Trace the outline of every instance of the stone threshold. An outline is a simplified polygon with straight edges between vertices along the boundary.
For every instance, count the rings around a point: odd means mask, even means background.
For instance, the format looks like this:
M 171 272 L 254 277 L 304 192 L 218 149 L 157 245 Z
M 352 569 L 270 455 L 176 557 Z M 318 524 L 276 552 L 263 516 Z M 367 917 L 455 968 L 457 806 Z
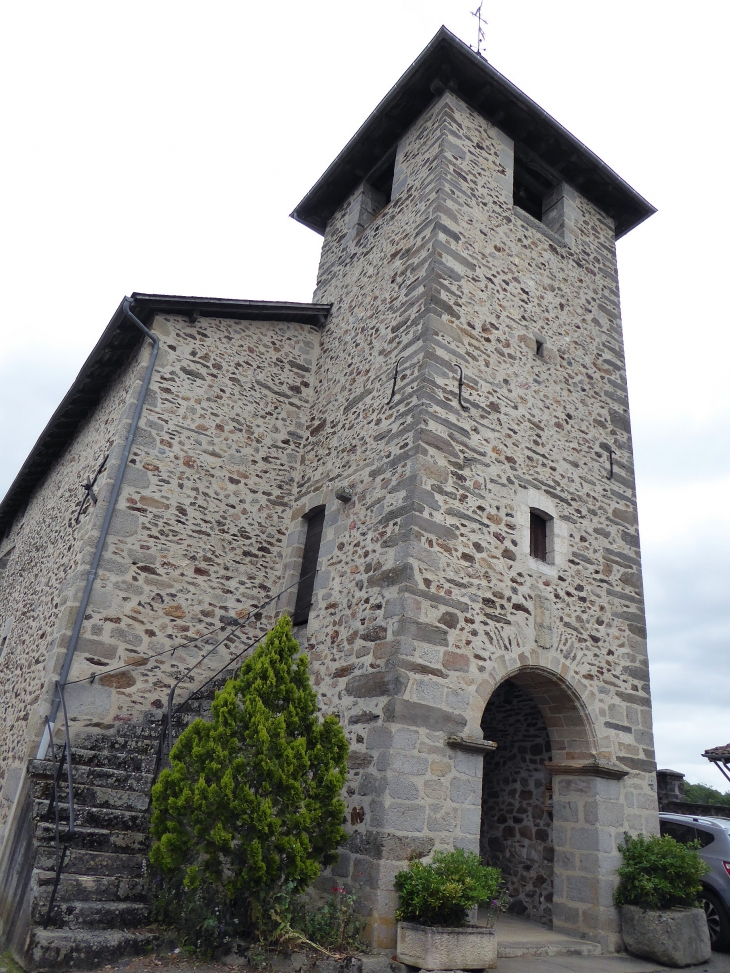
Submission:
M 496 927 L 499 958 L 563 956 L 596 956 L 601 954 L 600 944 L 587 940 L 577 939 L 555 931 L 538 923 L 503 914 L 497 921 Z

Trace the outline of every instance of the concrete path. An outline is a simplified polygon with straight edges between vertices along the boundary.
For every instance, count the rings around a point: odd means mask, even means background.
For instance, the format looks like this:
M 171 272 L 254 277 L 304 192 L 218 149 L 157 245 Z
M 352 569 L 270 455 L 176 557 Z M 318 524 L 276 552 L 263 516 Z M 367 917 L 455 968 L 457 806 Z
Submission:
M 497 966 L 498 973 L 658 973 L 672 968 L 651 961 L 634 958 L 625 954 L 601 956 L 598 945 L 589 941 L 574 939 L 533 922 L 503 914 L 497 921 L 497 931 L 499 955 Z M 730 973 L 730 954 L 713 953 L 710 962 L 686 969 L 688 973 Z
M 659 964 L 622 955 L 604 956 L 564 956 L 525 956 L 517 958 L 499 958 L 497 965 L 497 973 L 659 973 L 671 969 Z M 713 953 L 711 959 L 708 963 L 686 968 L 687 973 L 730 973 L 730 954 Z

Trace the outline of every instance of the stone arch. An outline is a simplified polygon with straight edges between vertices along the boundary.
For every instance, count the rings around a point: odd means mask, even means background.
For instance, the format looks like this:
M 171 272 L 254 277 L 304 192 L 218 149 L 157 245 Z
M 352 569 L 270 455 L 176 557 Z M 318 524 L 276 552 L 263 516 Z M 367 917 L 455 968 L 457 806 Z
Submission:
M 570 673 L 565 674 L 545 665 L 516 662 L 513 666 L 500 668 L 499 672 L 493 671 L 478 688 L 483 704 L 478 717 L 501 684 L 509 680 L 532 695 L 542 714 L 549 732 L 554 760 L 584 762 L 592 762 L 599 758 L 605 759 L 611 755 L 601 753 L 595 724 L 588 707 L 588 701 L 595 695 L 592 689 Z
M 594 724 L 583 698 L 569 682 L 559 674 L 543 666 L 528 665 L 516 669 L 500 681 L 508 679 L 532 696 L 544 719 L 550 738 L 553 761 L 593 761 L 598 754 L 598 742 Z
M 560 874 L 560 861 L 555 866 L 552 812 L 552 767 L 570 764 L 576 766 L 594 761 L 596 753 L 596 734 L 585 704 L 573 687 L 558 674 L 541 666 L 521 666 L 503 675 L 494 687 L 483 710 L 481 726 L 484 737 L 497 743 L 497 750 L 485 755 L 482 788 L 482 809 L 480 831 L 480 853 L 487 862 L 501 869 L 509 895 L 511 912 L 548 924 L 552 923 L 553 893 L 556 872 Z

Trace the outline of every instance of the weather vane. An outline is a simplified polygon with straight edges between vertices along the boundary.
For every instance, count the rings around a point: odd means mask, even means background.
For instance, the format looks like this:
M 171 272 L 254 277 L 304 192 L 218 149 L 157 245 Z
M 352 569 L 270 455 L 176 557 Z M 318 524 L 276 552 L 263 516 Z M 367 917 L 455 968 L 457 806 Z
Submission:
M 481 46 L 485 41 L 485 33 L 482 24 L 486 25 L 487 21 L 482 19 L 481 10 L 482 12 L 482 4 L 481 2 L 474 12 L 470 12 L 476 17 L 478 21 L 477 52 L 482 57 Z

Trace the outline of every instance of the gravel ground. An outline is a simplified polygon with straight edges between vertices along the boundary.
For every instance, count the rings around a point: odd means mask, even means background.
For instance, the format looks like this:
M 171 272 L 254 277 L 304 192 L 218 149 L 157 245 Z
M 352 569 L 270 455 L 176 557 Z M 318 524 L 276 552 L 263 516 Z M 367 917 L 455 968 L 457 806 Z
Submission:
M 96 969 L 91 973 L 117 973 L 121 971 L 125 973 L 158 973 L 158 971 L 173 971 L 173 973 L 231 973 L 232 968 L 221 963 L 210 961 L 204 961 L 189 957 L 181 951 L 180 953 L 158 953 L 119 962 L 118 964 L 106 965 Z

